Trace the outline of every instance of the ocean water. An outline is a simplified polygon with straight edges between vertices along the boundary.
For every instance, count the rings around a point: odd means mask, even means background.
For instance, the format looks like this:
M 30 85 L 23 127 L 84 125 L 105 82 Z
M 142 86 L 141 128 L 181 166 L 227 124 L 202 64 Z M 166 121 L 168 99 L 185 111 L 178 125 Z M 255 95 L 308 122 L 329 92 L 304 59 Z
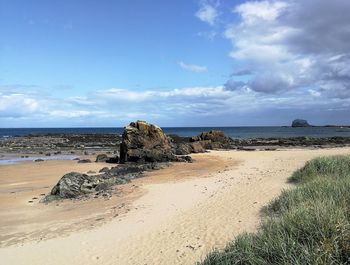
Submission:
M 212 130 L 219 130 L 224 131 L 225 134 L 233 138 L 245 139 L 254 138 L 282 138 L 306 136 L 307 137 L 331 137 L 335 136 L 346 137 L 350 137 L 350 128 L 322 127 L 309 127 L 303 128 L 281 127 L 274 127 L 164 127 L 163 129 L 166 134 L 175 134 L 181 136 L 194 136 L 199 134 L 202 132 Z M 122 134 L 124 128 L 0 128 L 0 139 L 23 136 L 31 134 L 53 134 L 57 133 L 78 134 L 94 133 L 115 134 Z

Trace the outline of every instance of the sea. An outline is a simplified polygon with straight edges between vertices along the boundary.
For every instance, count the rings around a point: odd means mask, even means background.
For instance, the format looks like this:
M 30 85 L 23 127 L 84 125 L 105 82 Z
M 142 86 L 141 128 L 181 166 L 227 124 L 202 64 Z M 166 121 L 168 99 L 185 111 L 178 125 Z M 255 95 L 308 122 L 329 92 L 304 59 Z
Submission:
M 336 136 L 343 137 L 350 137 L 350 128 L 344 127 L 311 127 L 299 128 L 271 126 L 269 127 L 163 127 L 164 132 L 169 135 L 174 134 L 185 137 L 188 136 L 194 136 L 206 131 L 215 130 L 222 130 L 228 137 L 239 139 L 264 138 L 278 138 L 301 137 L 303 136 L 308 137 L 314 137 L 318 138 L 325 137 L 332 137 Z M 59 134 L 63 133 L 68 134 L 88 134 L 92 133 L 97 134 L 117 134 L 121 135 L 123 131 L 123 128 L 114 128 L 111 127 L 107 128 L 0 128 L 0 139 L 24 136 L 32 134 Z

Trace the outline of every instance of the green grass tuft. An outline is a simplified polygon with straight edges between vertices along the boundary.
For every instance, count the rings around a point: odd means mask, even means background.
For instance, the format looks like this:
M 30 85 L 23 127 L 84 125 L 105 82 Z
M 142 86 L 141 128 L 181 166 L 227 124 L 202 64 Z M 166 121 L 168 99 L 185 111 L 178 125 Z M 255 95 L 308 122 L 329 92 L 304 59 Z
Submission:
M 283 191 L 281 195 L 270 203 L 266 210 L 267 214 L 260 228 L 256 234 L 244 234 L 239 236 L 222 251 L 214 251 L 200 264 L 207 265 L 249 264 L 253 265 L 274 264 L 306 265 L 315 264 L 350 264 L 350 156 L 336 156 L 315 159 L 307 163 L 304 167 L 293 174 L 290 180 L 300 184 L 294 189 Z

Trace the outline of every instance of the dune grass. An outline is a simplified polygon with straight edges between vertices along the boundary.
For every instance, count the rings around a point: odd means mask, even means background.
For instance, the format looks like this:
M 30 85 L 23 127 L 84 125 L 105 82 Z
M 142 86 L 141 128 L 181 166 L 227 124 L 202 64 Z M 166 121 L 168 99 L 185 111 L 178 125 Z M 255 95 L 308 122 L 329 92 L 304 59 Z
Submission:
M 290 181 L 299 184 L 294 189 L 283 191 L 281 195 L 270 203 L 266 208 L 266 215 L 257 233 L 253 234 L 243 234 L 238 237 L 222 251 L 215 251 L 207 256 L 201 265 L 258 264 L 288 264 L 292 265 L 307 264 L 350 264 L 350 156 L 335 156 L 318 158 L 310 161 L 301 169 L 297 171 L 291 176 Z

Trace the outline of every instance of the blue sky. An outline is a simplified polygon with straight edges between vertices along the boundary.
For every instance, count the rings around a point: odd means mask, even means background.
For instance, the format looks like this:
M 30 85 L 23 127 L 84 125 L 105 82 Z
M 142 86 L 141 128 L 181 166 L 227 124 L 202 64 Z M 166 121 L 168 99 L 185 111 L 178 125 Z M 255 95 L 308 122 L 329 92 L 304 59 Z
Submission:
M 0 0 L 0 127 L 124 126 L 130 121 L 141 119 L 156 123 L 162 126 L 193 126 L 288 125 L 292 119 L 299 117 L 309 119 L 311 123 L 350 123 L 348 116 L 350 103 L 350 50 L 348 46 L 350 21 L 348 14 L 350 6 L 347 0 L 324 1 L 320 0 L 292 1 L 223 1 L 198 0 L 158 1 L 154 0 L 106 1 L 88 0 L 80 1 L 26 0 Z

